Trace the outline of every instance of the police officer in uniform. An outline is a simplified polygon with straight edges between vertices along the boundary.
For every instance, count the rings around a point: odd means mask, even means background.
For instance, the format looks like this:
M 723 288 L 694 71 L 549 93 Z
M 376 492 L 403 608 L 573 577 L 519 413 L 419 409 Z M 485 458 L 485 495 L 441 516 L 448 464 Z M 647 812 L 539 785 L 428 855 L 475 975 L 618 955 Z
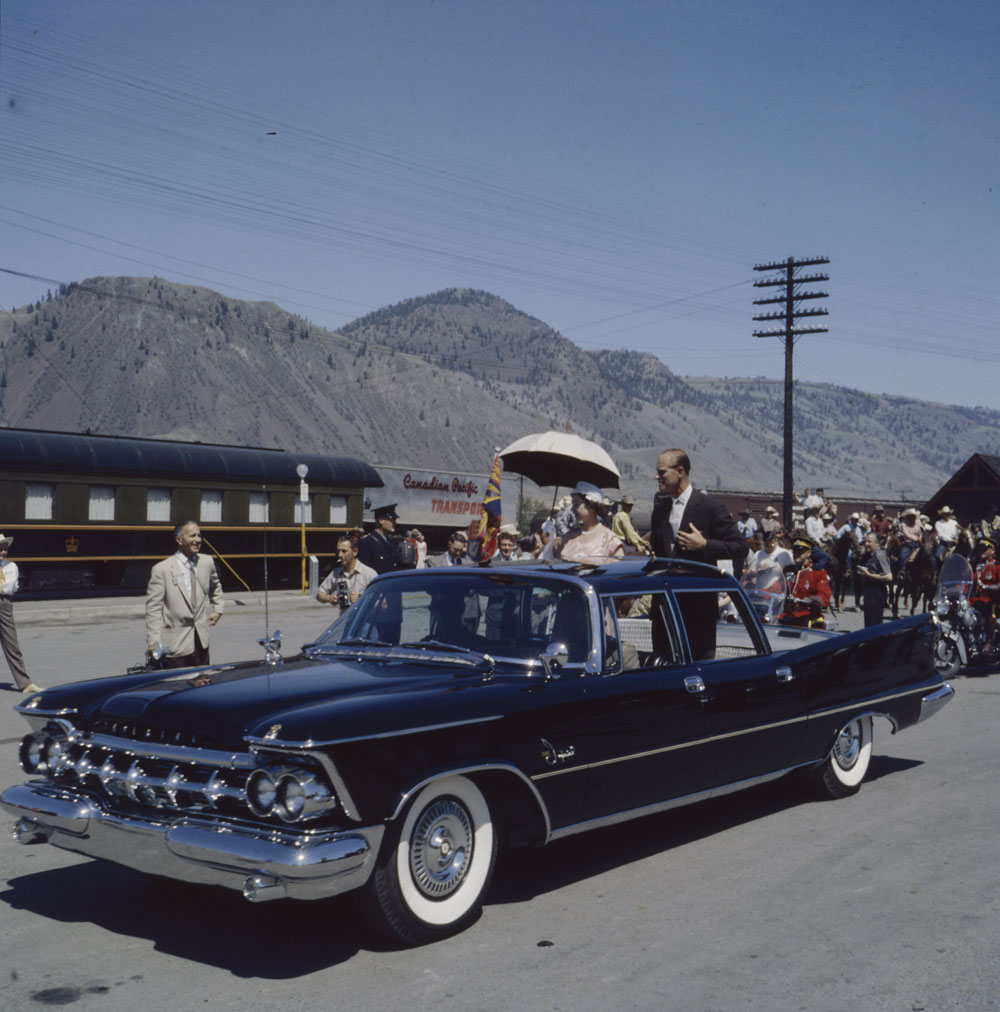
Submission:
M 399 517 L 396 511 L 396 504 L 390 504 L 374 509 L 375 529 L 358 541 L 358 561 L 380 574 L 405 568 L 399 550 L 397 540 L 394 534 L 396 521 Z

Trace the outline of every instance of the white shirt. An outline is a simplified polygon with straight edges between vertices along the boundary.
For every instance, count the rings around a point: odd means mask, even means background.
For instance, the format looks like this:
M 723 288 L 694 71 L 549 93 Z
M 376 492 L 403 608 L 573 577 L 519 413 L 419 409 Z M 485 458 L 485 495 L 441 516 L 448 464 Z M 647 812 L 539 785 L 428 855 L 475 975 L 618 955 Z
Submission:
M 197 555 L 190 557 L 179 550 L 175 553 L 175 558 L 179 559 L 186 575 L 186 588 L 189 600 L 193 600 L 194 592 L 194 581 L 197 562 Z
M 0 594 L 7 595 L 12 595 L 17 593 L 19 585 L 19 571 L 16 563 L 6 558 L 0 565 Z
M 808 537 L 818 544 L 822 541 L 825 527 L 823 521 L 814 515 L 810 515 L 805 520 L 805 530 Z
M 669 521 L 675 541 L 683 518 L 684 511 L 693 491 L 693 486 L 689 485 L 673 502 Z
M 940 541 L 951 544 L 957 543 L 960 533 L 960 529 L 957 522 L 953 517 L 945 520 L 938 520 L 934 525 L 936 534 Z

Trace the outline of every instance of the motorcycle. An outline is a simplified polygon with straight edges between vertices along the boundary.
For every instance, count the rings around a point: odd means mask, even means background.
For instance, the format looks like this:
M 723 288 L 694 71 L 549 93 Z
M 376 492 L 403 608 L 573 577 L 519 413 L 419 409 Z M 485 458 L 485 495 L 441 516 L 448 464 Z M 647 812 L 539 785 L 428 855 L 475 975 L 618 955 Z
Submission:
M 946 559 L 939 574 L 933 609 L 939 627 L 935 647 L 935 659 L 938 672 L 944 679 L 954 677 L 961 668 L 983 658 L 986 644 L 986 628 L 982 614 L 969 602 L 974 582 L 972 569 L 966 558 L 953 554 Z
M 776 625 L 784 609 L 787 592 L 787 581 L 781 567 L 775 563 L 765 564 L 744 571 L 741 584 L 755 610 L 763 623 Z

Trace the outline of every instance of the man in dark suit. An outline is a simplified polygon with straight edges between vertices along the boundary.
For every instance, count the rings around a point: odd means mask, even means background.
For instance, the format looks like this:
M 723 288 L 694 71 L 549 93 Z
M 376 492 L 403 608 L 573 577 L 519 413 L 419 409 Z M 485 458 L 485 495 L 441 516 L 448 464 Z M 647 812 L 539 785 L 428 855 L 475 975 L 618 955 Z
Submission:
M 690 459 L 682 449 L 669 449 L 660 454 L 655 465 L 659 492 L 655 495 L 651 524 L 651 541 L 656 557 L 673 556 L 701 562 L 715 563 L 722 559 L 742 559 L 747 555 L 748 545 L 739 532 L 737 525 L 725 504 L 704 494 L 690 484 Z

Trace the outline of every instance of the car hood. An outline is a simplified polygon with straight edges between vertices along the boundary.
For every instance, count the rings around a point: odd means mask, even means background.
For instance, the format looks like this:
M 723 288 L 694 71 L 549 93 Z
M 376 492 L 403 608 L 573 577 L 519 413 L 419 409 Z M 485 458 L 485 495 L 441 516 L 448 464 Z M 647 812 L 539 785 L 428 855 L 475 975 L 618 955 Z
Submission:
M 323 661 L 299 658 L 273 665 L 257 662 L 160 673 L 126 686 L 118 678 L 86 683 L 92 698 L 81 708 L 87 719 L 107 726 L 108 722 L 194 734 L 200 741 L 226 747 L 241 747 L 245 736 L 260 737 L 285 720 L 297 727 L 312 724 L 313 733 L 326 737 L 348 734 L 352 727 L 351 714 L 379 712 L 382 727 L 397 714 L 400 727 L 413 718 L 413 707 L 435 709 L 431 700 L 483 682 L 474 670 L 443 670 L 431 664 L 418 665 L 353 659 Z M 306 716 L 322 711 L 325 717 L 320 728 Z

